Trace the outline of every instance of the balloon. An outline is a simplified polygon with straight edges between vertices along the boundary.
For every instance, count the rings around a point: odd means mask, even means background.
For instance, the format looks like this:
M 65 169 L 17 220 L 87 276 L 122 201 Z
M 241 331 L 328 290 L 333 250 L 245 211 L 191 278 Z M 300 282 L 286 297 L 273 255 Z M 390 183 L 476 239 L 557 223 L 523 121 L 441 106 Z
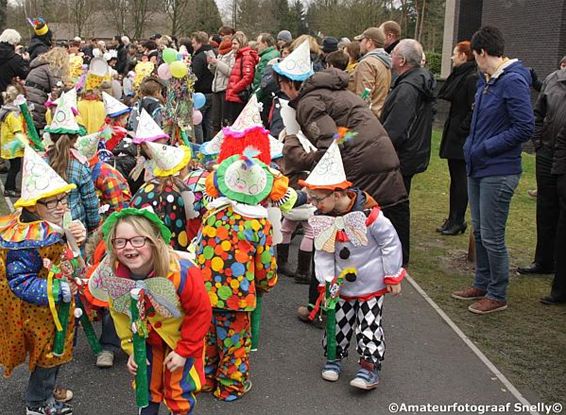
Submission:
M 193 94 L 193 104 L 194 108 L 198 110 L 204 106 L 206 102 L 206 98 L 204 94 L 199 92 Z
M 166 48 L 163 50 L 162 57 L 163 61 L 167 63 L 171 63 L 177 60 L 177 51 L 174 49 L 170 48 Z
M 159 77 L 164 80 L 168 80 L 170 79 L 172 75 L 170 71 L 169 65 L 166 63 L 162 63 L 158 68 L 157 72 Z
M 194 125 L 198 125 L 202 122 L 203 118 L 203 117 L 202 113 L 198 110 L 193 110 L 193 114 L 192 116 Z
M 179 61 L 175 61 L 169 64 L 169 69 L 173 77 L 178 78 L 182 78 L 187 75 L 188 71 L 188 69 L 184 62 Z
M 182 61 L 184 57 L 185 56 L 181 53 L 178 53 L 177 56 L 177 60 Z

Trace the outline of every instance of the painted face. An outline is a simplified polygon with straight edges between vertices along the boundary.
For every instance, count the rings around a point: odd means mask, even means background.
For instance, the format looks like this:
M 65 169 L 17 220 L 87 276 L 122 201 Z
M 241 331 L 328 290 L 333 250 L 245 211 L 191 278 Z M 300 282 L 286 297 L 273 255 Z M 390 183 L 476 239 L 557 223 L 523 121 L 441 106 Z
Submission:
M 336 203 L 336 199 L 335 192 L 331 192 L 323 190 L 313 190 L 309 189 L 307 191 L 309 202 L 314 206 L 321 212 L 325 214 L 332 212 L 334 210 Z
M 63 218 L 64 214 L 67 209 L 67 194 L 60 195 L 62 194 L 48 198 L 39 200 L 35 206 L 36 212 L 42 219 L 60 226 L 62 226 Z
M 120 222 L 117 226 L 115 236 L 112 242 L 118 260 L 134 274 L 139 275 L 148 275 L 153 269 L 153 251 L 151 241 L 143 235 L 140 235 L 136 229 L 131 224 L 124 222 Z

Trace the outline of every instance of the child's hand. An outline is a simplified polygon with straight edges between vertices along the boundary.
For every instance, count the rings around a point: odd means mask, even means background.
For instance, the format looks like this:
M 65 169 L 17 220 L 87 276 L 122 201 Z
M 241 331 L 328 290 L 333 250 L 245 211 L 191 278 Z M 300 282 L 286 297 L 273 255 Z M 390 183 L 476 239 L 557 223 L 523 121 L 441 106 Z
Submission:
M 167 356 L 164 361 L 164 366 L 165 364 L 169 371 L 173 372 L 177 370 L 178 369 L 183 368 L 186 362 L 186 358 L 183 357 L 178 354 L 174 351 L 171 351 Z
M 387 285 L 387 291 L 392 294 L 396 296 L 398 296 L 401 292 L 401 285 L 399 282 L 398 284 L 392 285 Z
M 132 353 L 129 357 L 127 364 L 127 368 L 130 374 L 131 374 L 134 376 L 136 375 L 138 366 L 135 361 L 134 359 L 134 355 Z M 149 360 L 147 360 L 147 364 L 149 367 L 150 363 Z
M 73 235 L 77 244 L 80 245 L 86 240 L 86 233 L 87 235 L 86 229 L 82 223 L 78 220 L 73 220 L 70 225 L 69 228 L 70 233 Z

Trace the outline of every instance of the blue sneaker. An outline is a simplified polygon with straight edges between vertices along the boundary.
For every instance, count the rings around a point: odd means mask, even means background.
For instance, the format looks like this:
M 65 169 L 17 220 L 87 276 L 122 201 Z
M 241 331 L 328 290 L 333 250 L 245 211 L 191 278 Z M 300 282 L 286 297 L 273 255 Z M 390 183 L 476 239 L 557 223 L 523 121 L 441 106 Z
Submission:
M 322 370 L 321 374 L 323 379 L 332 382 L 336 382 L 339 378 L 342 369 L 340 360 L 333 361 L 327 361 Z
M 368 362 L 362 360 L 360 363 L 362 367 L 358 371 L 355 378 L 350 382 L 350 385 L 357 388 L 365 390 L 371 390 L 377 387 L 380 381 L 379 374 L 379 370 L 375 366 L 375 365 Z

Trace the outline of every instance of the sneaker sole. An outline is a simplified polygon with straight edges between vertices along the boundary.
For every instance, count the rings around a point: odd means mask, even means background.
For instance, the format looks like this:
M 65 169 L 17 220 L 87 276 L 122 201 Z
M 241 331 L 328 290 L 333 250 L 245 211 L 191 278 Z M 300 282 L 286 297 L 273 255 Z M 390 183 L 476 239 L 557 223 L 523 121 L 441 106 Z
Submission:
M 351 386 L 359 389 L 366 390 L 370 390 L 374 389 L 378 386 L 379 382 L 374 384 L 369 384 L 365 382 L 365 381 L 361 379 L 355 378 L 350 383 Z
M 496 312 L 505 310 L 509 306 L 505 305 L 488 311 L 483 311 L 472 308 L 471 306 L 469 307 L 468 308 L 469 311 L 475 314 L 482 315 L 488 314 Z
M 334 371 L 323 371 L 321 375 L 324 380 L 331 382 L 335 382 L 339 380 L 339 374 Z
M 451 298 L 467 301 L 468 300 L 477 300 L 481 299 L 485 297 L 485 295 L 481 296 L 467 297 L 459 296 L 455 294 L 451 294 Z

